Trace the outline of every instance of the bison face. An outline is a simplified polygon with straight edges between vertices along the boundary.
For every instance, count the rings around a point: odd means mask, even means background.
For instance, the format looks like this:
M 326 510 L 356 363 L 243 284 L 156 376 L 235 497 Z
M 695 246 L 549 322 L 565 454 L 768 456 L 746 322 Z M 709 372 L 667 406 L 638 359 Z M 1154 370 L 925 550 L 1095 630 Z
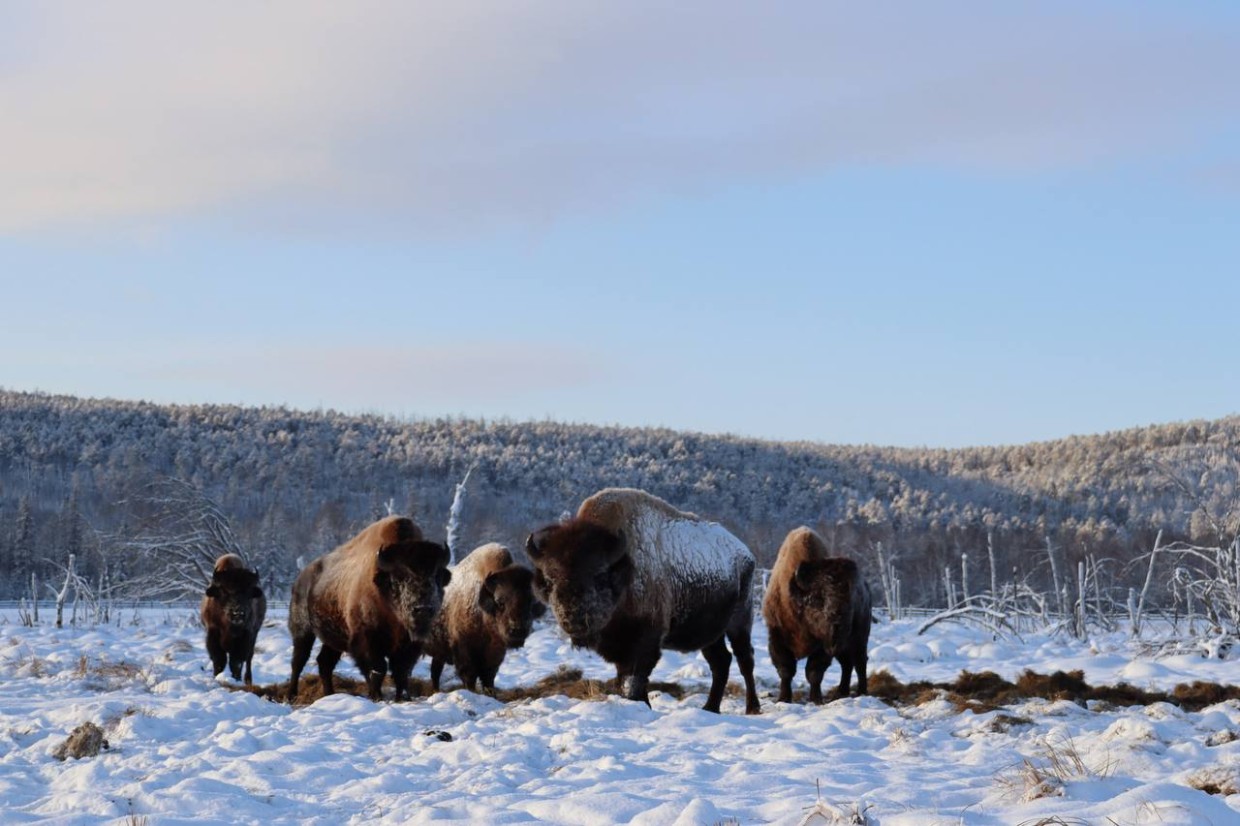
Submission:
M 241 568 L 232 568 L 216 571 L 204 595 L 217 603 L 230 626 L 237 628 L 249 628 L 257 614 L 256 601 L 264 596 L 259 583 L 259 576 L 257 572 Z
M 479 588 L 479 606 L 492 620 L 507 648 L 521 648 L 531 631 L 534 619 L 541 615 L 544 606 L 535 598 L 532 586 L 533 573 L 528 569 L 514 564 L 490 574 Z
M 545 528 L 528 538 L 526 550 L 535 566 L 534 589 L 552 608 L 559 623 L 576 647 L 591 647 L 597 644 L 601 631 L 609 622 L 632 582 L 634 569 L 623 532 L 615 533 L 590 522 L 576 520 Z
M 451 575 L 447 568 L 449 553 L 447 546 L 431 542 L 418 540 L 401 542 L 381 547 L 376 556 L 374 581 L 379 591 L 408 632 L 411 639 L 420 640 L 429 635 L 433 622 L 441 607 L 444 588 L 450 580 Z
M 830 652 L 847 643 L 852 634 L 853 609 L 852 600 L 853 588 L 858 576 L 856 564 L 847 558 L 828 558 L 803 562 L 797 568 L 790 585 L 791 595 L 801 608 L 802 617 L 814 635 L 823 641 L 825 649 Z

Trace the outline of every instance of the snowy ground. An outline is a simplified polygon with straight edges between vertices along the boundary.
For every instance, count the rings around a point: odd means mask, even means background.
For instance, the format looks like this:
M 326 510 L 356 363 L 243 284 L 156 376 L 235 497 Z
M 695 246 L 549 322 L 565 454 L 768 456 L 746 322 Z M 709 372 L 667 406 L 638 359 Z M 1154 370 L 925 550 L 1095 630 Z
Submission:
M 727 696 L 722 716 L 701 712 L 708 671 L 699 655 L 667 654 L 654 677 L 695 689 L 682 700 L 656 693 L 652 708 L 613 697 L 585 701 L 559 696 L 509 703 L 457 690 L 398 705 L 339 694 L 296 709 L 227 688 L 211 679 L 193 609 L 148 609 L 102 628 L 21 628 L 13 612 L 0 612 L 0 823 L 388 823 L 731 824 L 771 823 L 970 824 L 1240 824 L 1240 794 L 1208 794 L 1191 786 L 1240 789 L 1240 703 L 1229 701 L 1192 714 L 1167 704 L 1117 709 L 1036 700 L 981 714 L 959 712 L 945 699 L 896 709 L 874 698 L 851 698 L 820 707 L 774 704 L 776 678 L 765 649 L 765 630 L 755 626 L 764 714 L 746 718 L 739 696 Z M 1082 669 L 1091 683 L 1129 682 L 1144 688 L 1165 688 L 1193 680 L 1240 682 L 1240 661 L 1184 656 L 1158 660 L 1136 658 L 1121 635 L 1084 643 L 1039 635 L 1008 643 L 960 626 L 938 626 L 920 638 L 913 622 L 876 624 L 870 671 L 886 669 L 901 680 L 950 680 L 962 670 L 993 670 L 1011 679 L 1022 670 Z M 542 627 L 500 669 L 499 686 L 530 685 L 565 664 L 582 668 L 588 677 L 610 678 L 614 672 L 592 654 L 572 649 L 553 627 Z M 289 643 L 282 610 L 273 610 L 259 640 L 254 680 L 268 684 L 287 679 Z M 59 763 L 51 752 L 85 720 L 103 725 L 111 748 L 95 757 Z M 346 660 L 339 673 L 357 676 Z M 426 732 L 448 732 L 447 742 Z

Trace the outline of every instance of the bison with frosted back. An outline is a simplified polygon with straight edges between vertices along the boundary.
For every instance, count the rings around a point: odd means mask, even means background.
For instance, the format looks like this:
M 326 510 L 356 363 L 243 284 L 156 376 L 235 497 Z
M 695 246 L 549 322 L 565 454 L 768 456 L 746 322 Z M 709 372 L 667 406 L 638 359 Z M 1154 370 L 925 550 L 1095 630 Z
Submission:
M 379 700 L 385 674 L 391 672 L 397 700 L 408 696 L 408 679 L 440 609 L 444 588 L 450 580 L 448 547 L 424 540 L 421 530 L 409 518 L 392 516 L 371 524 L 348 542 L 314 561 L 300 572 L 293 586 L 288 623 L 293 645 L 289 699 L 296 698 L 300 674 L 308 659 L 316 637 L 322 642 L 317 660 L 324 695 L 333 693 L 332 672 L 344 652 L 348 652 L 368 683 L 370 698 Z
M 217 559 L 212 576 L 200 605 L 200 616 L 206 631 L 206 646 L 216 677 L 228 666 L 234 680 L 241 680 L 244 665 L 244 684 L 252 686 L 252 660 L 257 636 L 266 615 L 266 600 L 256 572 L 247 568 L 241 558 L 235 554 L 224 554 Z
M 758 714 L 759 706 L 753 675 L 754 657 L 751 643 L 753 556 L 742 542 L 718 524 L 678 510 L 653 495 L 633 489 L 606 489 L 584 500 L 575 517 L 541 529 L 529 537 L 526 550 L 535 567 L 535 590 L 548 604 L 574 645 L 594 650 L 615 666 L 618 686 L 629 680 L 627 698 L 648 703 L 648 680 L 664 649 L 702 652 L 711 668 L 712 682 L 705 708 L 718 713 L 733 656 L 724 640 L 730 643 L 746 685 L 746 712 Z
M 799 527 L 789 533 L 781 546 L 771 572 L 763 605 L 763 615 L 768 628 L 770 656 L 780 677 L 779 703 L 791 701 L 791 682 L 799 659 L 806 659 L 805 675 L 809 685 L 809 700 L 815 703 L 823 702 L 821 687 L 827 669 L 834 657 L 840 664 L 841 678 L 834 696 L 848 696 L 852 673 L 856 670 L 858 694 L 866 694 L 868 645 L 871 622 L 871 591 L 853 559 L 831 557 L 823 540 L 808 527 Z
M 489 543 L 474 550 L 452 569 L 452 580 L 445 591 L 443 608 L 435 623 L 425 651 L 431 658 L 430 672 L 434 690 L 439 691 L 441 674 L 445 664 L 453 664 L 462 683 L 472 692 L 480 679 L 485 693 L 494 694 L 494 680 L 508 650 L 522 647 L 531 632 L 534 619 L 543 614 L 545 608 L 535 597 L 532 588 L 533 573 L 529 568 L 516 564 L 507 548 L 497 543 Z

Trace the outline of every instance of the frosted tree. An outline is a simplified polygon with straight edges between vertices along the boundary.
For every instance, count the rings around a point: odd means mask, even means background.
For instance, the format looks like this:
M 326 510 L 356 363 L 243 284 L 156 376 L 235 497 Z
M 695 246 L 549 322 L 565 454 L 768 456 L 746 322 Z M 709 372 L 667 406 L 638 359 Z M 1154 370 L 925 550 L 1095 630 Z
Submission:
M 130 597 L 172 599 L 198 596 L 211 577 L 216 559 L 223 554 L 232 553 L 245 557 L 230 520 L 218 505 L 195 486 L 180 479 L 165 478 L 152 485 L 136 504 L 148 514 L 140 533 L 119 543 L 119 551 L 131 570 L 125 589 Z

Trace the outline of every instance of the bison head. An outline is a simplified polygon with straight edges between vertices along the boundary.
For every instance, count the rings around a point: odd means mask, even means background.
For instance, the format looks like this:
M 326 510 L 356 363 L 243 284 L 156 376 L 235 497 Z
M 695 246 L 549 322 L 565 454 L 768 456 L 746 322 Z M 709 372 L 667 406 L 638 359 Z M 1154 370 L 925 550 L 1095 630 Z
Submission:
M 443 591 L 452 576 L 447 568 L 450 557 L 449 549 L 444 545 L 419 539 L 404 539 L 380 547 L 376 554 L 374 583 L 413 640 L 423 639 L 429 634 L 433 622 L 441 607 Z
M 840 557 L 803 561 L 797 568 L 789 586 L 791 596 L 801 610 L 802 617 L 817 638 L 822 639 L 828 652 L 846 643 L 852 635 L 853 614 L 852 595 L 858 576 L 857 564 L 850 559 Z
M 602 526 L 585 520 L 572 520 L 539 530 L 527 540 L 526 551 L 535 567 L 534 588 L 539 597 L 549 604 L 561 626 L 576 646 L 589 647 L 597 643 L 600 633 L 610 620 L 633 580 L 634 566 L 623 531 L 614 533 Z
M 536 599 L 532 588 L 533 572 L 519 565 L 510 565 L 488 575 L 479 590 L 479 606 L 485 614 L 492 618 L 501 638 L 508 648 L 521 648 L 532 629 L 533 621 L 545 611 L 543 604 Z
M 256 613 L 256 601 L 264 596 L 263 592 L 259 584 L 260 579 L 257 572 L 243 568 L 224 568 L 214 572 L 205 595 L 217 603 L 230 626 L 238 628 L 249 628 Z

